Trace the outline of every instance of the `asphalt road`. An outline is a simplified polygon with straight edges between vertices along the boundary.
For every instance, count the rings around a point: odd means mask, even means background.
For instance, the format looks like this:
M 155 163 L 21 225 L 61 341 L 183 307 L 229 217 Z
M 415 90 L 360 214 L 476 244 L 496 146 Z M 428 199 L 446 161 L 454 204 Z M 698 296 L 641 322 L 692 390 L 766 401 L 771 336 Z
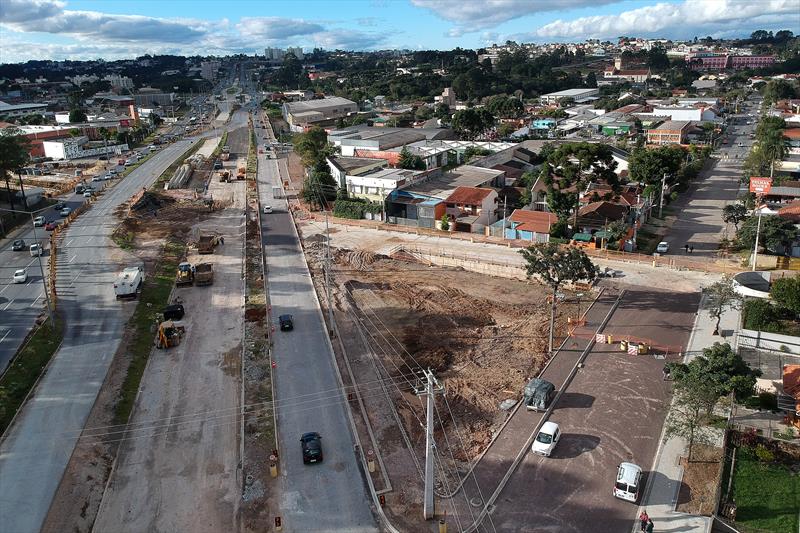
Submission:
M 268 284 L 272 306 L 271 319 L 275 326 L 274 357 L 276 362 L 275 381 L 279 443 L 281 492 L 279 509 L 283 519 L 283 530 L 289 532 L 373 532 L 377 530 L 365 484 L 357 459 L 346 411 L 345 400 L 335 373 L 333 356 L 308 269 L 285 200 L 272 198 L 272 186 L 279 184 L 277 161 L 260 154 L 258 176 L 260 200 L 273 206 L 274 213 L 262 215 L 262 233 L 268 268 Z M 300 441 L 301 433 L 317 431 L 322 435 L 324 461 L 318 464 L 303 465 Z M 279 332 L 277 316 L 290 313 L 294 318 L 294 331 Z
M 727 142 L 720 144 L 716 152 L 720 159 L 715 160 L 711 169 L 704 173 L 672 207 L 679 213 L 678 218 L 663 239 L 670 244 L 670 254 L 685 254 L 684 246 L 687 244 L 694 247 L 691 258 L 701 260 L 715 260 L 720 239 L 724 237 L 732 238 L 734 229 L 722 220 L 722 210 L 725 205 L 735 202 L 740 192 L 740 179 L 742 175 L 742 166 L 753 143 L 750 134 L 754 132 L 757 124 L 757 106 L 752 100 L 748 100 L 746 112 L 732 116 L 734 122 L 722 139 Z M 756 117 L 750 117 L 747 113 L 754 113 Z
M 45 517 L 77 439 L 91 409 L 121 338 L 122 330 L 134 307 L 132 302 L 117 302 L 111 285 L 121 267 L 139 263 L 133 257 L 119 250 L 108 237 L 117 223 L 112 212 L 135 192 L 150 184 L 178 157 L 188 149 L 189 141 L 178 141 L 159 152 L 104 194 L 89 211 L 78 218 L 65 233 L 59 255 L 57 287 L 60 309 L 68 319 L 63 344 L 51 361 L 51 365 L 0 446 L 0 523 L 4 532 L 23 533 L 38 531 Z
M 42 269 L 47 276 L 49 261 L 49 243 L 50 233 L 42 227 L 35 228 L 29 222 L 11 234 L 14 236 L 3 240 L 3 245 L 0 251 L 0 372 L 4 371 L 8 364 L 31 329 L 37 316 L 41 314 L 45 308 L 44 287 L 42 280 Z M 57 198 L 74 210 L 86 201 L 82 195 L 68 193 Z M 36 257 L 31 257 L 27 247 L 36 241 L 43 245 L 44 252 L 41 270 Z M 12 281 L 13 272 L 24 267 L 28 274 L 28 283 L 15 285 Z M 34 213 L 34 216 L 43 215 L 48 220 L 60 221 L 64 219 L 52 207 Z M 11 251 L 12 242 L 18 239 L 23 239 L 26 245 L 23 251 Z M 92 182 L 96 190 L 100 190 L 112 182 Z

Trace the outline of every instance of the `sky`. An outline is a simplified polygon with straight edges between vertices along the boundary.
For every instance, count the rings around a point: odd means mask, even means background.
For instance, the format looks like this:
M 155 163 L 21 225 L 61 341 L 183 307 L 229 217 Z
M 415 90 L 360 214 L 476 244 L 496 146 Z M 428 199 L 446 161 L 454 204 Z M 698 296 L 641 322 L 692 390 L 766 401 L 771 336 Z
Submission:
M 147 54 L 215 55 L 263 53 L 265 47 L 301 46 L 307 51 L 315 47 L 349 50 L 478 48 L 511 40 L 519 42 L 577 42 L 590 38 L 613 39 L 621 35 L 677 39 L 711 36 L 717 38 L 746 37 L 755 29 L 800 31 L 800 0 L 328 0 L 0 0 L 0 64 L 37 59 L 122 59 Z

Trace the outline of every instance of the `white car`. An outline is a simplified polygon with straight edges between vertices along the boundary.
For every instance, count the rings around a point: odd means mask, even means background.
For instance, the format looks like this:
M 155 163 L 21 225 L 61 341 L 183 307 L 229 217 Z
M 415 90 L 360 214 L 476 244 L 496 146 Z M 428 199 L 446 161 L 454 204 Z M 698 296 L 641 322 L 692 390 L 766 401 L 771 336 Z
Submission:
M 27 280 L 27 273 L 26 269 L 20 269 L 16 271 L 15 270 L 13 277 L 14 284 L 15 283 L 25 283 Z
M 665 241 L 660 241 L 656 248 L 656 252 L 660 254 L 664 254 L 668 253 L 669 248 L 669 244 Z
M 86 191 L 83 193 L 83 197 L 86 198 L 91 198 L 93 195 L 92 191 Z
M 96 175 L 98 176 L 93 176 L 91 180 L 93 182 L 97 182 L 101 181 L 106 178 L 104 176 Z
M 561 435 L 559 426 L 556 423 L 548 421 L 543 424 L 536 438 L 531 445 L 531 451 L 536 454 L 549 457 L 559 441 Z
M 45 225 L 46 221 L 46 220 L 44 216 L 36 216 L 38 217 L 34 218 L 33 225 L 36 227 L 41 227 Z
M 263 208 L 263 213 L 266 214 L 271 214 L 273 211 L 272 206 L 268 205 L 264 205 Z
M 41 245 L 37 243 L 34 243 L 30 245 L 29 250 L 31 256 L 33 257 L 40 256 L 43 254 L 43 250 Z
M 59 212 L 60 216 L 62 217 L 66 217 L 70 215 L 72 211 L 71 208 L 67 207 L 63 207 Z

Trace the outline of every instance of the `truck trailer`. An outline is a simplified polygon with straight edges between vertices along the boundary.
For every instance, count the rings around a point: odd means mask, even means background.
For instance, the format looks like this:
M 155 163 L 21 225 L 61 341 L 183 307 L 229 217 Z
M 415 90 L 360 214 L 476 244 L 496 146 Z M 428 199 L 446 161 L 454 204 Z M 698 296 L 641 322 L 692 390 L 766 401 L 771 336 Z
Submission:
M 211 263 L 200 263 L 195 266 L 195 284 L 198 286 L 210 285 L 213 284 L 213 268 Z
M 141 288 L 144 278 L 143 267 L 126 267 L 119 275 L 117 280 L 114 284 L 116 299 L 129 298 L 135 298 Z
M 214 249 L 216 245 L 221 243 L 223 240 L 215 235 L 210 235 L 200 235 L 198 242 L 198 253 L 203 254 L 209 254 L 214 253 Z

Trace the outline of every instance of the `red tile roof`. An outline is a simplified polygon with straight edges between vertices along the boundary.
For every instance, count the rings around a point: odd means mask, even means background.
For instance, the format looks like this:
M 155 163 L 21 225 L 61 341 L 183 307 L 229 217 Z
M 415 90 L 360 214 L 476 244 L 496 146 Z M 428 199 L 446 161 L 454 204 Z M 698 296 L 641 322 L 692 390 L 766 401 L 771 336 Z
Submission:
M 800 222 L 800 201 L 796 201 L 778 210 L 778 216 L 785 219 L 796 222 Z
M 782 382 L 784 394 L 788 395 L 795 399 L 796 403 L 795 409 L 800 412 L 800 365 L 787 365 L 789 364 L 783 366 Z
M 460 186 L 454 190 L 452 194 L 445 199 L 446 203 L 460 204 L 465 205 L 477 205 L 479 206 L 483 204 L 483 200 L 493 192 L 492 189 L 472 187 Z
M 533 211 L 516 209 L 508 219 L 519 224 L 515 229 L 523 231 L 528 231 L 538 233 L 549 233 L 551 225 L 557 221 L 557 216 L 551 213 L 540 211 Z
M 793 140 L 800 140 L 800 128 L 788 128 L 783 131 L 783 136 L 786 138 Z

